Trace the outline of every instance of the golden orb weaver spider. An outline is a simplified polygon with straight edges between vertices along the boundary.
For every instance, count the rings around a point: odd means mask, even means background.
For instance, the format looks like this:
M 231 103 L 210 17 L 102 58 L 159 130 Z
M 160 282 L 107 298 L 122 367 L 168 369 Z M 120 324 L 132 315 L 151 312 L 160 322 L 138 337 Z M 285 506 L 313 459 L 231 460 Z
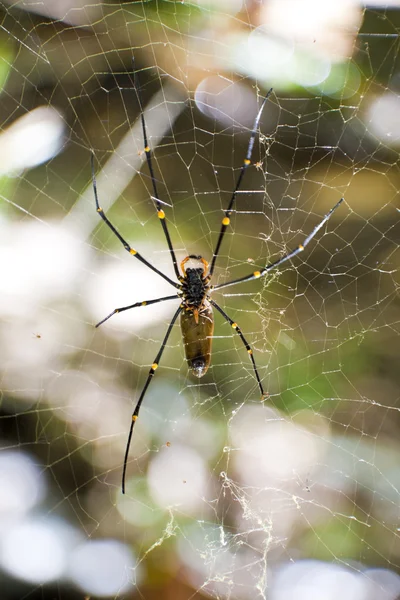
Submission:
M 267 265 L 260 271 L 254 271 L 249 275 L 220 284 L 212 287 L 211 281 L 225 232 L 229 226 L 237 193 L 242 182 L 245 172 L 251 163 L 253 148 L 259 124 L 264 107 L 272 91 L 272 87 L 264 98 L 251 131 L 246 154 L 234 189 L 228 207 L 224 212 L 219 235 L 210 265 L 204 258 L 198 255 L 189 255 L 180 263 L 181 275 L 169 233 L 161 200 L 159 199 L 144 115 L 139 87 L 134 80 L 134 86 L 139 104 L 145 152 L 158 217 L 162 226 L 178 283 L 172 280 L 148 261 L 136 250 L 130 246 L 107 217 L 99 204 L 98 197 L 93 152 L 91 158 L 93 188 L 97 212 L 103 220 L 120 241 L 129 253 L 163 278 L 177 290 L 175 294 L 155 299 L 146 300 L 115 309 L 95 326 L 98 327 L 115 314 L 138 307 L 176 299 L 180 299 L 180 305 L 174 314 L 168 327 L 160 348 L 150 368 L 148 376 L 132 414 L 132 418 L 124 457 L 122 479 L 122 493 L 125 493 L 126 470 L 133 430 L 144 398 L 150 383 L 158 366 L 172 329 L 179 315 L 186 359 L 193 374 L 200 379 L 207 371 L 211 360 L 211 348 L 214 326 L 213 307 L 217 310 L 238 334 L 249 355 L 262 398 L 266 397 L 259 375 L 252 350 L 240 328 L 210 296 L 213 291 L 262 277 L 283 263 L 303 251 L 308 244 L 328 220 L 344 199 L 340 199 L 305 239 L 296 248 L 277 260 Z M 184 266 L 190 260 L 196 260 L 203 266 L 195 268 Z

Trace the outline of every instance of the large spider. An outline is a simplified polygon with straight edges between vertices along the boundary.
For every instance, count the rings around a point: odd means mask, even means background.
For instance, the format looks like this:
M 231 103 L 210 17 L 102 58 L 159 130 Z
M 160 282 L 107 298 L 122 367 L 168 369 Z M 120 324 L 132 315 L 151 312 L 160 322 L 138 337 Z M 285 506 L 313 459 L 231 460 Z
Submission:
M 256 365 L 252 350 L 240 328 L 211 297 L 213 291 L 262 277 L 283 263 L 289 260 L 304 250 L 307 245 L 328 220 L 341 203 L 343 198 L 329 211 L 302 243 L 279 259 L 267 265 L 261 271 L 257 270 L 246 276 L 213 286 L 211 282 L 219 252 L 225 233 L 230 224 L 230 220 L 237 194 L 245 173 L 250 164 L 255 139 L 263 109 L 272 90 L 267 93 L 257 115 L 251 132 L 246 155 L 228 206 L 224 213 L 220 231 L 210 266 L 204 258 L 198 255 L 189 255 L 180 264 L 182 274 L 180 273 L 168 229 L 164 212 L 158 194 L 142 105 L 139 88 L 136 84 L 135 87 L 140 108 L 144 143 L 144 149 L 149 170 L 157 214 L 165 235 L 177 281 L 172 280 L 153 265 L 138 252 L 129 245 L 106 216 L 98 200 L 93 153 L 91 159 L 93 187 L 97 211 L 103 220 L 118 238 L 128 252 L 167 281 L 176 291 L 173 295 L 137 302 L 131 305 L 114 309 L 111 313 L 96 325 L 97 328 L 115 314 L 138 307 L 154 304 L 179 298 L 180 303 L 169 325 L 159 351 L 152 364 L 145 384 L 133 412 L 124 458 L 122 480 L 122 493 L 125 493 L 125 484 L 127 463 L 134 425 L 137 419 L 146 392 L 158 366 L 172 329 L 179 315 L 186 359 L 193 374 L 200 379 L 207 371 L 211 360 L 211 347 L 214 328 L 213 307 L 217 310 L 239 335 L 249 355 L 262 398 L 266 395 L 264 391 Z M 197 261 L 198 266 L 184 267 L 188 261 Z

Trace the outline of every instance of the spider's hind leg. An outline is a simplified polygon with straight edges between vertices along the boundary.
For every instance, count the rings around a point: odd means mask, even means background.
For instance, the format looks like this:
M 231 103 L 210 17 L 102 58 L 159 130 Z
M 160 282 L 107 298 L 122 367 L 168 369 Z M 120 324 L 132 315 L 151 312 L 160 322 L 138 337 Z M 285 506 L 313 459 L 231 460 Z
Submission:
M 252 349 L 245 338 L 240 328 L 237 323 L 232 320 L 218 304 L 214 301 L 210 299 L 210 303 L 216 308 L 225 319 L 239 335 L 251 359 L 255 375 L 261 394 L 261 398 L 262 400 L 268 397 L 270 395 L 264 391 L 254 358 Z
M 182 309 L 183 308 L 179 307 L 172 318 L 162 343 L 160 349 L 151 366 L 149 372 L 146 382 L 143 388 L 132 415 L 130 428 L 126 447 L 123 465 L 122 484 L 122 493 L 125 494 L 125 485 L 127 464 L 131 442 L 134 426 L 138 418 L 140 409 L 142 403 L 148 388 L 158 366 L 174 324 Z

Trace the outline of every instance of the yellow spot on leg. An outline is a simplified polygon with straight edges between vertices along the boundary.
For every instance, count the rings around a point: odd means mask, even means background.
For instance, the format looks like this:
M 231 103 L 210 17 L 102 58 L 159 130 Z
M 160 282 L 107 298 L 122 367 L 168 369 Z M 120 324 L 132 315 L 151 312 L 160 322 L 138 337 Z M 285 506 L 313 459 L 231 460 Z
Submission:
M 129 251 L 132 255 L 136 255 L 137 253 L 138 252 L 134 249 L 132 247 Z
M 151 368 L 154 372 L 158 367 L 158 363 L 153 363 L 151 367 Z
M 165 214 L 163 210 L 159 210 L 157 214 L 159 215 L 157 216 L 161 219 L 164 219 L 165 218 Z
M 251 348 L 250 347 L 247 351 L 249 355 L 252 355 L 253 353 Z
M 255 271 L 254 273 L 253 271 L 253 275 L 255 278 L 259 278 L 261 276 L 261 272 L 259 271 Z
M 303 251 L 304 249 L 304 247 L 301 243 L 298 247 L 299 252 L 300 251 Z
M 103 212 L 103 210 L 100 206 L 98 209 L 97 207 L 97 212 L 100 212 L 98 213 Z
M 144 149 L 145 152 L 148 153 L 150 152 L 150 147 L 148 146 L 147 145 Z
M 222 223 L 224 226 L 228 226 L 230 223 L 230 219 L 229 217 L 225 217 L 224 219 L 223 217 Z
M 231 325 L 233 329 L 237 329 L 238 327 L 237 323 L 233 322 L 235 323 L 231 323 L 233 324 Z
M 244 165 L 248 166 L 248 164 L 249 166 L 251 162 L 250 160 L 246 158 L 244 161 Z
M 141 304 L 142 306 L 146 306 L 147 302 L 145 301 L 144 300 Z
M 138 418 L 138 416 L 137 415 L 133 415 L 132 417 L 132 421 L 135 422 Z

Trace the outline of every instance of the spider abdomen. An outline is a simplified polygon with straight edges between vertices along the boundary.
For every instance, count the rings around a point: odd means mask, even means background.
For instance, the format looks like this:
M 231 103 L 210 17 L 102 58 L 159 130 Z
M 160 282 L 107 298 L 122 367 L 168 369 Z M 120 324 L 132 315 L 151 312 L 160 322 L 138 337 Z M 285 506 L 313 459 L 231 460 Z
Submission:
M 194 375 L 199 378 L 203 376 L 208 370 L 211 360 L 211 351 L 212 339 L 214 328 L 214 320 L 212 307 L 208 301 L 204 299 L 202 307 L 193 311 L 183 309 L 181 313 L 181 329 L 186 359 L 189 367 Z

